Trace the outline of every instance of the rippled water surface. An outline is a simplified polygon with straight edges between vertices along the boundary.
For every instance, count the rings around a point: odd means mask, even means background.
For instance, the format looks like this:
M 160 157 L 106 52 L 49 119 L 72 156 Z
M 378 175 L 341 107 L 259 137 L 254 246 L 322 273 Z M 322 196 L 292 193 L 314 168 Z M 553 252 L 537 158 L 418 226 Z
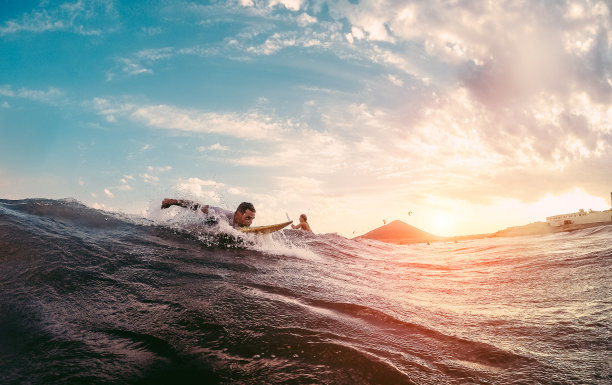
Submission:
M 88 208 L 72 200 L 0 200 L 0 384 L 198 383 L 211 384 L 612 384 L 612 225 L 539 237 L 497 238 L 427 245 L 402 246 L 287 230 L 265 237 L 243 236 L 224 228 L 209 229 L 168 218 L 127 218 Z

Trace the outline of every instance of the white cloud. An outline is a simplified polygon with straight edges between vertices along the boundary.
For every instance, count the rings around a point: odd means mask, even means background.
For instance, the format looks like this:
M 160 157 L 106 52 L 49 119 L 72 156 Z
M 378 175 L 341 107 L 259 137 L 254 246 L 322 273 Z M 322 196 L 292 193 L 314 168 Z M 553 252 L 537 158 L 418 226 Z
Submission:
M 226 184 L 210 180 L 203 180 L 199 178 L 195 177 L 196 178 L 189 178 L 187 179 L 187 183 L 194 184 L 201 186 L 224 187 L 225 185 Z
M 120 181 L 121 185 L 116 188 L 122 191 L 129 191 L 133 190 L 132 186 L 129 185 L 129 181 L 134 180 L 134 177 L 130 175 L 125 175 Z
M 61 20 L 55 20 L 44 10 L 32 13 L 23 17 L 21 21 L 10 20 L 6 22 L 4 26 L 0 28 L 0 37 L 8 34 L 12 34 L 24 31 L 33 32 L 42 32 L 65 29 L 66 27 L 65 22 Z
M 122 59 L 121 61 L 123 65 L 122 70 L 123 72 L 129 75 L 152 74 L 153 70 L 149 68 L 145 68 L 141 63 L 133 61 L 129 59 Z
M 351 24 L 353 37 L 360 39 L 367 38 L 376 41 L 383 41 L 392 42 L 393 38 L 387 31 L 387 25 L 389 18 L 396 14 L 398 4 L 388 4 L 384 1 L 378 1 L 376 2 L 361 2 L 358 6 L 345 3 L 335 4 L 330 4 L 333 13 L 338 12 L 339 16 L 343 16 L 347 18 Z
M 388 75 L 388 79 L 389 79 L 391 83 L 399 87 L 402 87 L 404 84 L 404 82 L 400 79 L 397 77 L 392 75 Z
M 254 140 L 263 139 L 273 139 L 286 129 L 278 122 L 273 121 L 270 117 L 254 112 L 241 114 L 233 113 L 222 114 L 218 113 L 210 113 L 164 105 L 150 106 L 139 106 L 132 104 L 117 104 L 105 99 L 95 98 L 92 103 L 93 107 L 109 121 L 115 121 L 117 116 L 123 116 L 142 123 L 152 127 L 199 133 L 214 133 L 241 138 Z
M 20 98 L 44 103 L 51 104 L 59 104 L 65 101 L 65 93 L 56 87 L 48 87 L 47 90 L 39 90 L 24 88 L 14 91 L 10 85 L 3 85 L 0 89 L 0 95 L 13 98 Z
M 441 78 L 428 63 L 444 63 L 448 72 L 459 76 L 481 101 L 494 107 L 516 103 L 532 93 L 543 91 L 556 92 L 562 90 L 569 91 L 572 86 L 587 88 L 599 98 L 609 102 L 612 91 L 612 61 L 608 42 L 612 39 L 610 20 L 610 5 L 600 1 L 589 2 L 579 1 L 563 3 L 545 2 L 539 6 L 526 2 L 507 1 L 480 3 L 430 1 L 415 4 L 390 0 L 372 2 L 335 2 L 329 4 L 330 13 L 337 20 L 347 20 L 351 33 L 346 35 L 348 41 L 366 40 L 371 42 L 370 60 L 394 66 L 422 79 Z M 423 47 L 426 55 L 419 49 L 408 55 L 403 50 L 407 42 L 410 47 Z M 378 45 L 379 41 L 400 43 L 394 46 Z M 366 46 L 362 44 L 360 55 L 367 55 Z M 426 57 L 427 63 L 420 63 L 421 57 Z
M 92 208 L 99 210 L 108 211 L 119 211 L 114 208 L 115 207 L 108 206 L 104 204 L 100 204 L 100 203 L 95 202 L 92 204 Z
M 243 189 L 234 187 L 231 187 L 226 190 L 231 194 L 236 195 L 246 195 L 246 193 Z
M 15 96 L 15 92 L 12 90 L 10 85 L 4 85 L 0 87 L 0 95 L 9 97 L 13 97 Z
M 171 166 L 158 166 L 156 167 L 152 166 L 148 166 L 147 169 L 151 172 L 156 172 L 158 173 L 167 172 L 173 169 L 172 168 Z
M 211 180 L 205 180 L 195 177 L 194 177 L 179 181 L 175 188 L 183 195 L 207 202 L 211 201 L 217 203 L 221 201 L 218 190 L 227 188 L 225 184 Z
M 33 10 L 32 12 L 23 14 L 20 18 L 6 21 L 4 25 L 0 27 L 0 36 L 25 32 L 36 33 L 41 33 L 55 31 L 66 31 L 77 34 L 84 35 L 100 35 L 106 31 L 111 32 L 115 30 L 116 26 L 117 14 L 113 6 L 113 2 L 105 0 L 93 0 L 85 1 L 81 0 L 73 3 L 66 2 L 62 3 L 57 6 L 49 6 L 49 2 L 42 2 L 40 8 Z M 104 29 L 97 26 L 103 25 Z
M 140 60 L 145 60 L 150 62 L 169 59 L 173 57 L 175 53 L 175 49 L 172 47 L 166 47 L 162 48 L 152 49 L 147 49 L 139 51 L 135 54 L 135 57 Z
M 109 198 L 113 198 L 115 197 L 113 193 L 107 188 L 106 189 L 105 187 L 104 192 Z
M 151 127 L 204 134 L 215 133 L 261 143 L 263 147 L 259 153 L 255 145 L 250 153 L 244 153 L 228 160 L 234 164 L 269 167 L 283 165 L 287 167 L 300 167 L 317 172 L 330 172 L 341 163 L 347 149 L 342 139 L 327 132 L 320 132 L 305 128 L 298 128 L 291 122 L 283 121 L 275 117 L 254 112 L 240 114 L 236 113 L 217 114 L 177 108 L 170 106 L 140 106 L 128 104 L 118 105 L 104 99 L 95 99 L 92 104 L 102 115 L 114 118 L 119 115 L 145 124 Z M 305 161 L 310 156 L 315 156 L 326 164 Z M 209 150 L 224 150 L 223 146 L 212 145 Z M 149 174 L 148 181 L 154 181 Z
M 162 47 L 164 48 L 150 49 L 146 49 L 138 51 L 130 56 L 117 59 L 117 65 L 115 66 L 106 73 L 106 80 L 111 81 L 118 77 L 119 73 L 128 76 L 134 76 L 146 74 L 151 75 L 155 73 L 152 68 L 157 61 L 170 60 L 178 54 L 196 54 L 200 52 L 195 48 L 178 50 L 172 47 Z
M 206 147 L 207 146 L 202 146 L 198 147 L 198 151 L 204 152 L 207 151 L 228 151 L 229 149 L 229 147 L 217 143 Z
M 58 89 L 53 87 L 49 87 L 47 91 L 35 90 L 25 89 L 23 88 L 19 90 L 16 96 L 27 99 L 42 102 L 52 103 L 57 101 L 59 98 L 63 97 L 63 92 Z
M 100 114 L 104 116 L 107 121 L 111 122 L 115 122 L 117 116 L 124 116 L 132 112 L 136 106 L 130 103 L 120 104 L 114 103 L 106 99 L 102 98 L 94 98 L 91 102 L 85 104 L 89 105 Z
M 160 27 L 141 27 L 142 34 L 143 33 L 147 35 L 152 36 L 153 36 L 161 34 L 163 31 L 164 30 Z
M 159 181 L 159 177 L 152 175 L 148 173 L 142 173 L 141 176 L 144 182 L 148 183 L 153 184 Z
M 289 10 L 295 11 L 299 11 L 302 5 L 303 1 L 304 0 L 270 0 L 269 5 L 271 7 L 278 5 L 282 5 Z
M 295 46 L 297 42 L 293 34 L 286 34 L 276 33 L 271 36 L 261 45 L 256 47 L 254 46 L 248 48 L 246 52 L 252 53 L 258 55 L 271 55 L 285 48 Z
M 304 27 L 313 24 L 317 22 L 317 18 L 310 15 L 306 13 L 302 13 L 297 19 L 298 23 L 301 27 Z
M 365 38 L 365 34 L 363 30 L 363 29 L 360 28 L 355 26 L 352 26 L 351 29 L 351 36 L 355 39 L 360 40 Z

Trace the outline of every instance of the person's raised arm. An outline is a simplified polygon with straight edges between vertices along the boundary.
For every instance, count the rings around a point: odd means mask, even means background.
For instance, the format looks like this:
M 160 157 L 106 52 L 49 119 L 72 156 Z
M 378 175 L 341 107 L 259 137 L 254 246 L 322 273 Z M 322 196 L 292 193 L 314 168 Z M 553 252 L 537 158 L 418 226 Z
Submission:
M 168 208 L 174 205 L 194 210 L 200 210 L 205 214 L 209 213 L 208 212 L 209 205 L 205 205 L 203 206 L 196 202 L 189 200 L 165 198 L 162 202 L 161 207 L 163 209 Z

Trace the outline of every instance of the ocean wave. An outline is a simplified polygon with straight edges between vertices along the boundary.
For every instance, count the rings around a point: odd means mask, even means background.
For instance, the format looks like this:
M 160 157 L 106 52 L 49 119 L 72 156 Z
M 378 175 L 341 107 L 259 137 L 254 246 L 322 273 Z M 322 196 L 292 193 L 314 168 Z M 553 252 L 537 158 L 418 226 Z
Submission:
M 198 215 L 185 211 L 154 213 L 144 218 L 96 210 L 74 200 L 0 200 L 0 383 L 217 383 L 221 384 L 284 383 L 385 384 L 462 383 L 579 383 L 604 384 L 612 380 L 609 364 L 609 326 L 612 255 L 609 226 L 563 235 L 475 240 L 459 244 L 439 244 L 434 247 L 391 245 L 373 241 L 348 239 L 334 234 L 318 235 L 286 229 L 264 237 L 241 234 L 225 226 L 205 227 Z

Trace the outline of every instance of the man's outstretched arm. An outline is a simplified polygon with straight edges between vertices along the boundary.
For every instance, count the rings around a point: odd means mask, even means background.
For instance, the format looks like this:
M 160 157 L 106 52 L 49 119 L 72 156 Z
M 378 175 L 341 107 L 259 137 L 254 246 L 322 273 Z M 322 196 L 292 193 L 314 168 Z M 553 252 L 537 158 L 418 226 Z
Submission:
M 168 208 L 171 206 L 176 205 L 185 208 L 202 211 L 202 212 L 207 215 L 209 206 L 207 205 L 202 206 L 202 205 L 196 202 L 189 200 L 165 198 L 162 202 L 161 207 L 163 209 Z

